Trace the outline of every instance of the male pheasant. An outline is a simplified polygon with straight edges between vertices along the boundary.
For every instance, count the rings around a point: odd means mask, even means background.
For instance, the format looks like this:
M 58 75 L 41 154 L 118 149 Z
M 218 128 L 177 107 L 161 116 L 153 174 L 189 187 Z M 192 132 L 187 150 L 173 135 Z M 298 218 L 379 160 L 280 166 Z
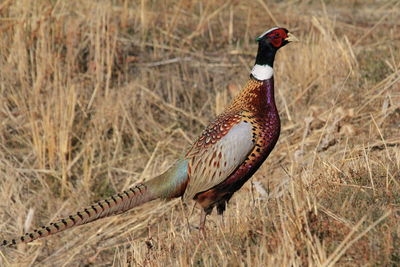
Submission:
M 256 171 L 268 156 L 277 142 L 280 132 L 280 121 L 274 98 L 273 64 L 277 50 L 295 39 L 286 29 L 275 27 L 267 31 L 257 38 L 258 44 L 258 53 L 248 82 L 229 107 L 209 125 L 192 145 L 186 154 L 163 174 L 104 200 L 98 202 L 68 217 L 35 230 L 11 241 L 3 240 L 1 246 L 14 245 L 20 242 L 27 242 L 59 232 L 72 227 L 88 223 L 108 216 L 119 214 L 144 203 L 158 198 L 165 199 L 181 197 L 185 200 L 193 199 L 202 207 L 200 229 L 204 229 L 206 217 L 216 206 L 218 214 L 222 214 L 233 193 L 240 189 L 243 185 Z

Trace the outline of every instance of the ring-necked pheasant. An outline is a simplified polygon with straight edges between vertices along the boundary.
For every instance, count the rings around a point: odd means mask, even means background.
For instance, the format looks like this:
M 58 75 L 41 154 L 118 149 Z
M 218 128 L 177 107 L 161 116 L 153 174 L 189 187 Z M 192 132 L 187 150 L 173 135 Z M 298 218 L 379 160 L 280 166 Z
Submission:
M 149 201 L 160 198 L 165 199 L 181 197 L 185 200 L 194 199 L 202 208 L 200 228 L 204 230 L 206 217 L 216 206 L 218 214 L 224 213 L 226 204 L 232 196 L 256 171 L 268 156 L 277 142 L 280 132 L 280 121 L 274 98 L 273 62 L 278 49 L 297 39 L 284 28 L 272 28 L 257 38 L 258 44 L 258 51 L 255 63 L 248 82 L 229 107 L 209 125 L 192 145 L 186 154 L 163 174 L 109 198 L 98 202 L 70 216 L 26 234 L 17 239 L 2 242 L 1 246 L 12 245 L 21 242 L 27 242 L 105 217 L 121 213 Z

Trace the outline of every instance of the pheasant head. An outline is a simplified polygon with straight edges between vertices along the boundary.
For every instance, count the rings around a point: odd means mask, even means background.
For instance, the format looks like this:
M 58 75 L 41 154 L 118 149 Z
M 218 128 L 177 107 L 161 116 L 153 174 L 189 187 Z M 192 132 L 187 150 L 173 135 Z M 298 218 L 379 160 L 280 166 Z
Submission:
M 270 79 L 273 75 L 273 64 L 275 57 L 276 53 L 280 48 L 284 46 L 290 42 L 297 41 L 297 38 L 284 28 L 275 27 L 267 31 L 262 34 L 256 39 L 259 45 L 258 48 L 258 52 L 256 58 L 255 65 L 251 73 L 253 77 L 259 80 L 265 80 Z

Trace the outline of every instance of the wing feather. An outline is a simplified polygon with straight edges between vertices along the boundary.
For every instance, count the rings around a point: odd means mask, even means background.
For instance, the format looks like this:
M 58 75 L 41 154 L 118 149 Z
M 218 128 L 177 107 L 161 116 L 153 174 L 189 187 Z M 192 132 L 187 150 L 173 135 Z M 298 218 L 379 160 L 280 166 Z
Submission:
M 253 138 L 253 133 L 251 123 L 240 121 L 230 128 L 229 132 L 215 143 L 209 146 L 201 148 L 197 153 L 190 155 L 189 163 L 190 169 L 190 179 L 184 194 L 184 200 L 191 199 L 198 193 L 208 190 L 224 181 L 244 162 L 248 155 L 253 149 L 255 145 L 252 140 Z

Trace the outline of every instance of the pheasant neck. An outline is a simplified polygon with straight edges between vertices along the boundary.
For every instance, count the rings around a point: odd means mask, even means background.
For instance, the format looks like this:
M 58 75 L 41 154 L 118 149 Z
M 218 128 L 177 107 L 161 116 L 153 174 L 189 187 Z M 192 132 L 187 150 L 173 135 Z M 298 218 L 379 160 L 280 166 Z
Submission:
M 271 43 L 260 42 L 259 45 L 255 63 L 257 65 L 267 65 L 271 67 L 272 69 L 274 61 L 276 53 L 278 49 L 270 44 Z
M 260 41 L 257 54 L 255 64 L 251 72 L 251 76 L 258 80 L 262 81 L 267 80 L 272 78 L 274 72 L 273 71 L 273 65 L 277 49 L 271 45 Z
M 267 105 L 272 107 L 275 109 L 276 109 L 274 93 L 274 80 L 272 76 L 270 79 L 266 80 L 263 81 L 263 85 L 262 86 L 264 89 L 266 96 L 266 103 Z

